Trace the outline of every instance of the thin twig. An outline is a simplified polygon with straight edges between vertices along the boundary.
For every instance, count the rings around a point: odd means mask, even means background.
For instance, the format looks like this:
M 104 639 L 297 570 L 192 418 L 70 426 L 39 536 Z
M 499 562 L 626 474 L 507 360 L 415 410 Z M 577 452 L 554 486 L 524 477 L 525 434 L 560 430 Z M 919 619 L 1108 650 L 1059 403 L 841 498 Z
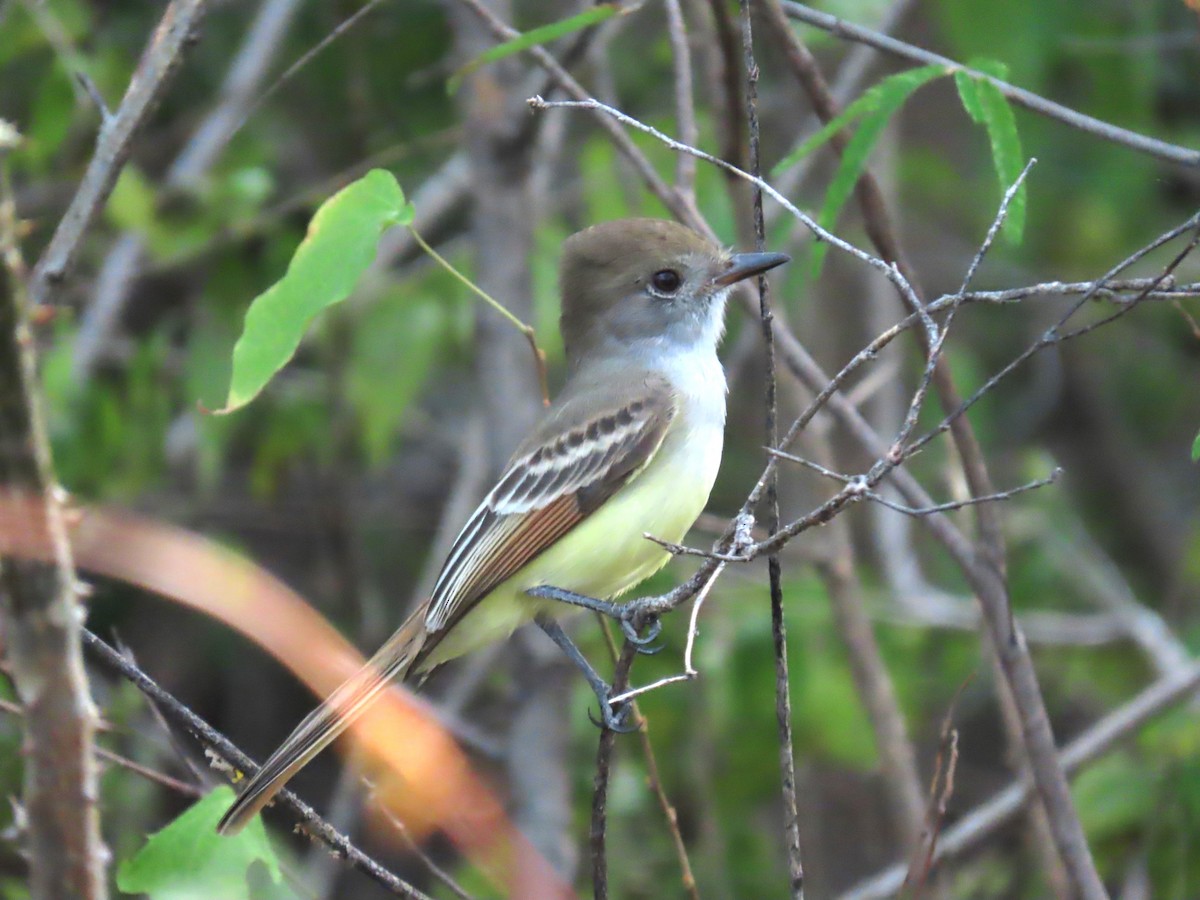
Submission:
M 473 900 L 472 895 L 467 892 L 452 875 L 437 863 L 420 845 L 413 837 L 406 824 L 394 814 L 387 803 L 380 800 L 375 785 L 368 781 L 371 797 L 375 804 L 377 811 L 381 812 L 388 823 L 400 838 L 407 850 L 418 858 L 434 877 L 444 885 L 458 900 Z
M 250 119 L 272 96 L 327 47 L 343 35 L 384 0 L 369 0 L 365 4 L 336 26 L 310 49 L 303 54 L 294 62 L 265 90 L 243 109 L 242 113 L 229 133 L 230 138 L 237 133 Z
M 86 73 L 86 60 L 76 47 L 71 34 L 64 26 L 49 5 L 35 0 L 23 0 L 22 4 L 27 14 L 35 23 L 58 58 L 63 68 L 74 76 L 71 81 L 77 105 L 83 105 L 91 101 L 101 113 L 102 117 L 107 118 L 110 114 L 103 99 L 91 78 Z
M 959 686 L 952 698 L 942 722 L 934 773 L 929 786 L 929 795 L 924 832 L 921 845 L 914 848 L 903 886 L 912 889 L 911 900 L 917 900 L 925 885 L 932 868 L 933 858 L 947 808 L 954 786 L 954 779 L 958 758 L 958 731 L 953 726 L 955 710 L 964 690 L 973 678 L 973 672 Z
M 727 563 L 737 563 L 750 561 L 746 557 L 732 553 L 725 553 L 714 550 L 706 551 L 698 548 L 694 548 L 661 539 L 649 533 L 643 533 L 644 538 L 660 546 L 673 555 L 680 556 L 692 556 Z
M 574 108 L 600 112 L 627 126 L 651 135 L 674 151 L 690 154 L 714 165 L 747 182 L 769 196 L 814 233 L 816 238 L 853 257 L 883 274 L 915 308 L 921 305 L 913 293 L 910 285 L 894 266 L 846 241 L 824 228 L 766 181 L 702 150 L 680 142 L 652 127 L 616 109 L 593 98 L 571 101 L 552 101 L 534 95 L 527 102 L 532 109 Z
M 1082 282 L 1048 282 L 1022 287 L 993 291 L 972 291 L 961 296 L 966 303 L 988 303 L 999 304 L 1019 302 L 1027 298 L 1040 297 L 1054 297 L 1087 294 L 1093 300 L 1105 300 L 1124 305 L 1133 302 L 1132 298 L 1128 299 L 1120 295 L 1131 293 L 1138 295 L 1139 302 L 1146 300 L 1164 300 L 1174 303 L 1182 299 L 1192 299 L 1200 296 L 1200 283 L 1171 284 L 1172 278 L 1164 281 L 1156 277 L 1105 281 L 1099 288 L 1097 280 Z M 929 304 L 929 310 L 935 311 L 944 307 L 952 297 L 941 297 Z
M 787 633 L 783 601 L 781 565 L 778 553 L 768 555 L 768 572 L 774 660 L 776 718 L 779 738 L 779 757 L 784 836 L 788 862 L 789 894 L 796 900 L 802 900 L 804 893 L 804 871 L 800 842 L 788 662 Z M 740 0 L 744 63 L 746 79 L 746 105 L 749 136 L 749 173 L 761 182 L 760 138 L 757 105 L 758 66 L 754 56 L 752 20 L 749 0 Z M 765 369 L 764 381 L 767 443 L 773 446 L 778 440 L 776 366 L 772 322 L 774 314 L 770 304 L 767 279 L 761 273 L 758 278 L 759 312 L 764 341 Z M 767 484 L 764 500 L 766 508 L 765 527 L 769 536 L 778 531 L 780 516 L 776 475 L 772 474 Z M 752 195 L 756 251 L 765 250 L 765 230 L 762 187 L 756 183 Z
M 797 2 L 783 0 L 783 8 L 789 17 L 821 29 L 841 38 L 869 45 L 894 56 L 924 65 L 942 65 L 953 71 L 964 71 L 974 78 L 989 81 L 1009 100 L 1034 112 L 1062 122 L 1081 131 L 1153 156 L 1166 161 L 1200 168 L 1200 151 L 1174 145 L 1130 131 L 1083 114 L 945 57 L 813 9 Z
M 1041 488 L 1057 482 L 1063 472 L 1062 467 L 1056 467 L 1048 476 L 1028 482 L 1019 486 L 982 497 L 971 497 L 923 508 L 914 508 L 892 501 L 872 490 L 866 494 L 873 501 L 893 510 L 909 516 L 919 517 L 952 511 L 983 503 L 993 503 L 1005 501 L 1021 494 Z
M 1032 356 L 1046 348 L 1084 335 L 1125 315 L 1137 305 L 1139 301 L 1165 281 L 1200 242 L 1200 212 L 1161 235 L 1120 262 L 1094 283 L 1093 288 L 1070 306 L 1057 322 L 1002 369 L 992 375 L 976 391 L 947 414 L 939 424 L 905 448 L 903 455 L 906 459 L 916 454 L 935 438 L 946 431 L 997 384 Z M 1120 306 L 1117 311 L 1095 322 L 1071 331 L 1062 331 L 1065 325 L 1109 279 L 1135 263 L 1157 248 L 1191 230 L 1195 232 L 1187 244 L 1149 284 L 1133 300 Z
M 952 303 L 940 330 L 934 327 L 934 334 L 929 343 L 927 362 L 916 390 L 911 398 L 905 419 L 892 445 L 898 448 L 907 442 L 915 429 L 927 394 L 939 374 L 943 376 L 938 388 L 944 399 L 952 395 L 957 397 L 957 392 L 950 390 L 951 386 L 943 359 L 943 352 L 953 321 L 961 303 Z M 1004 193 L 999 208 L 983 241 L 969 264 L 957 296 L 961 298 L 970 285 L 979 267 L 1006 220 L 1010 205 L 1022 187 L 1036 160 L 1030 158 L 1017 178 Z M 961 445 L 963 436 L 955 435 Z M 985 491 L 981 491 L 983 496 L 991 496 Z
M 610 702 L 615 703 L 627 701 L 670 684 L 693 680 L 700 674 L 693 663 L 695 642 L 698 635 L 698 617 L 708 595 L 726 565 L 722 561 L 707 574 L 703 584 L 695 594 L 691 613 L 689 619 L 689 627 L 684 656 L 684 673 L 665 677 L 647 685 L 622 692 L 611 697 Z

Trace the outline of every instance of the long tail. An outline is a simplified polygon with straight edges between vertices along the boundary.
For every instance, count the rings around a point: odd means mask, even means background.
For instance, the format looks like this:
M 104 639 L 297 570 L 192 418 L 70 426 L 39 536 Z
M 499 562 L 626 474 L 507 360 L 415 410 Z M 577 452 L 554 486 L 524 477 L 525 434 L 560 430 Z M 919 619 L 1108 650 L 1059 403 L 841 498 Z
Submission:
M 302 721 L 248 782 L 216 827 L 219 834 L 235 834 L 275 796 L 293 776 L 342 733 L 396 677 L 404 677 L 425 648 L 426 634 L 424 626 L 425 608 L 417 609 L 361 669 L 338 688 Z

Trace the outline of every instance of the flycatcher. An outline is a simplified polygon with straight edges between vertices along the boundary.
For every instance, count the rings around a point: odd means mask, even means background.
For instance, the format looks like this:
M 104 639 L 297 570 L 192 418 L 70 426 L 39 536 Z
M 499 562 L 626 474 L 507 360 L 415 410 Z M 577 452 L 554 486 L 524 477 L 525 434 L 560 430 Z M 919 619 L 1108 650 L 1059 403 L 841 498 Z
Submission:
M 600 696 L 604 724 L 616 727 L 602 683 L 553 621 L 570 603 L 619 612 L 619 606 L 605 602 L 624 593 L 666 564 L 670 554 L 644 534 L 678 543 L 705 507 L 722 456 L 726 383 L 716 350 L 724 329 L 724 303 L 733 284 L 789 261 L 786 255 L 771 253 L 730 254 L 686 227 L 666 220 L 628 219 L 595 225 L 566 240 L 560 265 L 561 329 L 569 371 L 566 385 L 455 540 L 432 593 L 362 669 L 305 718 L 248 783 L 217 827 L 223 834 L 238 831 L 299 770 L 346 728 L 394 677 L 409 678 L 509 634 L 523 623 L 534 619 L 584 670 Z

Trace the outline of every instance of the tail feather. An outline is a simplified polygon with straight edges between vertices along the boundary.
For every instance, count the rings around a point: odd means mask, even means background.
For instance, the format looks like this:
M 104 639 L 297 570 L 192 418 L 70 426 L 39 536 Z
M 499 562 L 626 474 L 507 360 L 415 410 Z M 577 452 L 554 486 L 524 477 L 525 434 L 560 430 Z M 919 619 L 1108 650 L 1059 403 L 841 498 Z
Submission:
M 275 796 L 293 776 L 351 725 L 389 684 L 392 679 L 405 677 L 425 649 L 424 606 L 409 618 L 359 671 L 340 686 L 302 721 L 250 779 L 218 824 L 217 831 L 222 834 L 236 834 Z

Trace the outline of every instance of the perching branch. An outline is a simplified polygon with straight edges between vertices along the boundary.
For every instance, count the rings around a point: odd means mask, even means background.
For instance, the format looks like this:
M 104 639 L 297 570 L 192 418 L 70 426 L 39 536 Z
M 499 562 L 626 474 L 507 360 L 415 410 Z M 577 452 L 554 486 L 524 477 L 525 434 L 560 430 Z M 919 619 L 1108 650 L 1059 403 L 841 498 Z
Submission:
M 633 699 L 634 692 L 626 692 L 612 699 L 616 701 L 629 701 L 633 725 L 639 737 L 646 766 L 648 787 L 655 796 L 664 815 L 680 867 L 682 884 L 690 900 L 699 900 L 699 893 L 690 862 L 686 845 L 680 830 L 676 809 L 667 796 L 649 734 L 649 722 L 642 714 L 637 703 Z M 601 631 L 614 667 L 619 663 L 618 651 L 607 623 L 601 621 Z M 693 643 L 694 632 L 689 635 L 687 663 L 690 669 L 690 653 Z M 696 602 L 701 602 L 703 594 Z M 695 620 L 693 612 L 693 628 Z
M 601 728 L 597 748 L 589 838 L 591 857 L 594 900 L 608 900 L 607 820 L 608 792 L 616 733 L 608 728 Z M 638 651 L 636 645 L 626 640 L 616 664 L 611 684 L 614 694 L 621 693 L 627 684 L 630 669 Z

